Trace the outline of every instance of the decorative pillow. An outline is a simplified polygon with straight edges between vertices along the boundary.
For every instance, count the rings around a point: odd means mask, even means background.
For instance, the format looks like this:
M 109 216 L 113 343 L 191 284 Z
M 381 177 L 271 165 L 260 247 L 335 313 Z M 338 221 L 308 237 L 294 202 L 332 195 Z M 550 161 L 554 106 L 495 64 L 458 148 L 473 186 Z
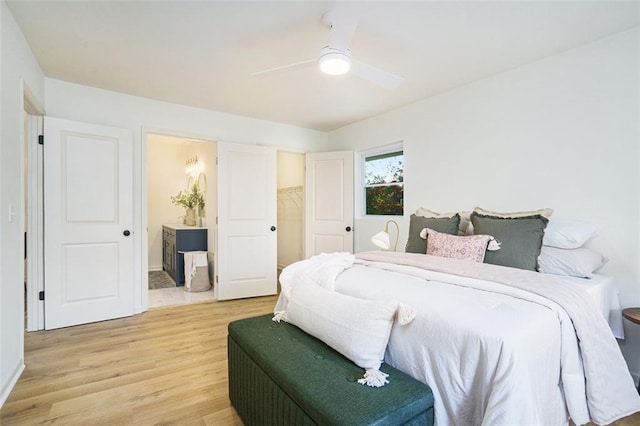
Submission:
M 406 252 L 411 253 L 426 253 L 427 241 L 419 236 L 423 228 L 429 228 L 444 233 L 455 235 L 457 234 L 460 220 L 460 216 L 457 214 L 451 217 L 435 218 L 430 218 L 418 216 L 415 214 L 411 214 L 408 239 L 405 249 Z
M 608 260 L 598 252 L 587 248 L 563 249 L 543 245 L 538 259 L 540 272 L 551 274 L 571 276 L 583 278 L 591 278 L 594 272 L 601 268 Z
M 547 218 L 539 214 L 528 216 L 520 216 L 516 217 L 485 215 L 481 214 L 474 210 L 471 215 L 471 220 L 476 234 L 483 234 L 492 235 L 501 245 L 501 250 L 486 252 L 484 262 L 499 265 L 534 271 L 538 271 L 538 257 L 540 253 L 544 231 L 548 222 Z
M 366 369 L 364 378 L 359 380 L 360 383 L 375 387 L 379 387 L 387 383 L 386 374 L 379 371 L 387 345 L 395 315 L 398 310 L 399 324 L 407 324 L 413 319 L 414 313 L 406 306 L 390 300 L 371 300 L 361 299 L 327 290 L 307 280 L 303 280 L 292 287 L 286 313 L 278 312 L 273 320 L 284 319 L 324 342 L 360 367 Z
M 441 233 L 427 228 L 428 240 L 426 254 L 436 256 L 460 259 L 465 259 L 481 263 L 484 259 L 486 250 L 489 243 L 494 237 L 487 235 L 457 236 Z
M 470 218 L 471 211 L 463 211 L 459 212 L 460 218 L 459 233 L 458 234 L 463 236 L 467 235 L 468 236 L 474 234 L 473 227 Z
M 421 207 L 420 207 L 416 210 L 415 215 L 430 218 L 449 218 L 454 216 L 458 213 L 454 212 L 448 213 L 441 213 L 437 212 Z
M 546 228 L 543 241 L 543 245 L 564 249 L 573 249 L 581 247 L 591 239 L 599 234 L 599 228 L 592 223 L 577 221 L 562 221 L 552 220 Z
M 451 213 L 440 213 L 421 207 L 415 211 L 416 216 L 420 216 L 430 218 L 449 218 L 453 217 L 457 214 L 460 216 L 460 220 L 458 232 L 458 235 L 473 235 L 473 228 L 470 221 L 470 211 L 465 211 L 457 213 L 453 212 Z
M 515 212 L 495 212 L 491 211 L 478 207 L 477 206 L 474 210 L 476 213 L 487 216 L 491 216 L 503 218 L 517 218 L 538 215 L 542 216 L 548 219 L 552 216 L 553 210 L 549 208 L 542 209 L 533 211 Z

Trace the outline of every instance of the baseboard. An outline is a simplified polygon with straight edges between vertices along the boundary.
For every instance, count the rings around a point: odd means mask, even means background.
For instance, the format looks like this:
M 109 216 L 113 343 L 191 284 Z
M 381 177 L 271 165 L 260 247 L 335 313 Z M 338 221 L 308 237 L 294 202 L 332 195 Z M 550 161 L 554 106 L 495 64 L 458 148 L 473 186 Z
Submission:
M 148 269 L 149 272 L 162 271 L 163 269 L 162 265 L 158 266 L 149 266 Z
M 2 391 L 0 395 L 0 409 L 7 399 L 9 395 L 15 386 L 25 368 L 24 360 L 22 358 L 19 365 L 15 368 L 11 378 L 6 385 L 2 387 Z

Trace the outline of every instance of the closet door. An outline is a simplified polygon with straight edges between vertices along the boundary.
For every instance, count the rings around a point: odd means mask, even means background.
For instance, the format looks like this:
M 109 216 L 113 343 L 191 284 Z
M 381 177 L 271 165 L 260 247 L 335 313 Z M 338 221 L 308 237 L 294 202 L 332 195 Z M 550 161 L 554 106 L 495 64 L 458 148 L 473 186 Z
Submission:
M 217 147 L 218 157 L 218 217 L 216 254 L 217 258 L 217 282 L 215 287 L 218 300 L 233 299 L 276 294 L 277 290 L 277 221 L 276 148 L 242 144 L 236 144 L 220 142 Z
M 353 152 L 349 151 L 306 154 L 305 201 L 305 258 L 321 253 L 342 252 L 353 252 Z

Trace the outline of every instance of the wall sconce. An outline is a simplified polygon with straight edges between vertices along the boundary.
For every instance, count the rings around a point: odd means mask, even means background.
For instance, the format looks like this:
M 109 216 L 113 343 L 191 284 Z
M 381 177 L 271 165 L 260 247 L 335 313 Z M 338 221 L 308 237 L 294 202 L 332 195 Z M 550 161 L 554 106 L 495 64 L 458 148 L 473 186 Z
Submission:
M 396 228 L 396 235 L 394 244 L 393 251 L 396 251 L 398 241 L 399 237 L 399 226 L 397 222 L 393 220 L 387 220 L 384 231 L 379 232 L 372 237 L 371 240 L 375 245 L 385 250 L 389 249 L 391 245 L 390 241 L 390 237 L 388 229 L 390 223 L 394 224 Z
M 186 174 L 195 175 L 197 175 L 200 171 L 200 165 L 197 155 L 186 160 L 186 166 L 185 170 Z

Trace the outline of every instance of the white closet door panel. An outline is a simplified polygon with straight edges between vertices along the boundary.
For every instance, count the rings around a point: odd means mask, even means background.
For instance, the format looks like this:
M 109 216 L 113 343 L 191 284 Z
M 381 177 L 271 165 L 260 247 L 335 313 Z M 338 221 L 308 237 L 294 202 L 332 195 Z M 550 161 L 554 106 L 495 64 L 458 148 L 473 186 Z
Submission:
M 226 143 L 220 142 L 218 146 L 218 191 L 217 274 L 216 293 L 218 300 L 242 298 L 273 294 L 277 293 L 277 277 L 276 152 L 274 148 L 251 145 Z
M 342 252 L 353 252 L 353 152 L 349 151 L 315 153 L 306 155 L 305 214 L 305 257 L 310 257 L 319 253 Z

